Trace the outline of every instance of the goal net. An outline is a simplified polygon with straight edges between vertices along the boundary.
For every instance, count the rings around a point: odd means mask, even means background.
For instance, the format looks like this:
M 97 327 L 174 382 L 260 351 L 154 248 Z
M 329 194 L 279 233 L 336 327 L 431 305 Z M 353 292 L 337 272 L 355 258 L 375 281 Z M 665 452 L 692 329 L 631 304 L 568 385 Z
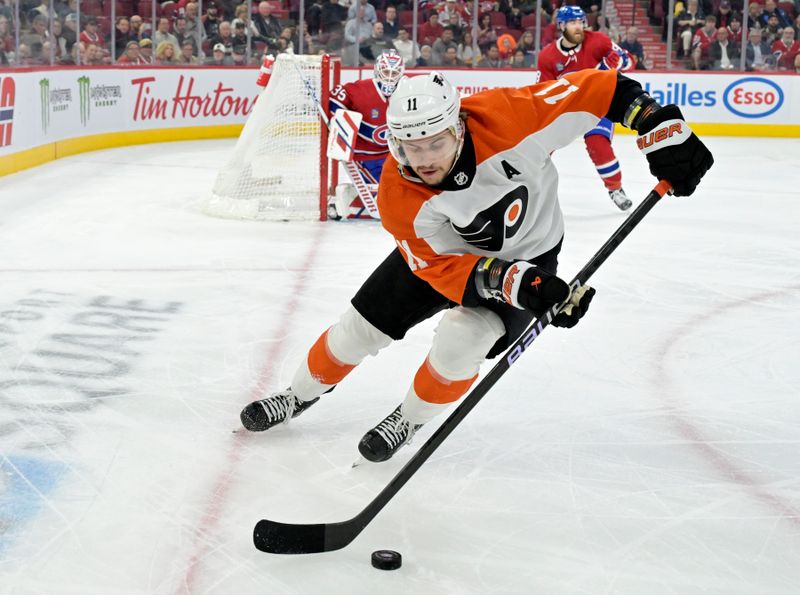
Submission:
M 279 54 L 275 63 L 269 82 L 258 98 L 227 163 L 219 172 L 210 197 L 204 206 L 204 212 L 217 217 L 258 220 L 325 219 L 330 167 L 326 156 L 327 128 L 320 118 L 320 105 L 327 111 L 329 92 L 339 81 L 339 60 L 328 56 L 301 56 Z

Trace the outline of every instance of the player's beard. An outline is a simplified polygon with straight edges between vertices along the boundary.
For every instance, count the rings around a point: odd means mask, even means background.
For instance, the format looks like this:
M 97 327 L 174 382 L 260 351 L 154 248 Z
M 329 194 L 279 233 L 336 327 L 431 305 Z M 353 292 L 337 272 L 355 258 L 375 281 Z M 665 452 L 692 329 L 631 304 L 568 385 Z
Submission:
M 571 33 L 565 29 L 563 34 L 566 40 L 571 44 L 575 46 L 580 45 L 584 39 L 585 35 L 583 30 L 573 33 Z

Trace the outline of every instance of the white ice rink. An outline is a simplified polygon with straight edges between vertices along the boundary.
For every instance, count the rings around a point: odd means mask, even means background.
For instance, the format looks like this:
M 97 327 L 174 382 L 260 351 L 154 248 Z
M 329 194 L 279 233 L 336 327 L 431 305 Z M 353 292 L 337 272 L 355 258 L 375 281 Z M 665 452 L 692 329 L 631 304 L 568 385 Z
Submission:
M 329 554 L 279 557 L 258 552 L 251 543 L 252 525 L 262 517 L 298 523 L 348 520 L 365 506 L 434 430 L 429 426 L 391 462 L 352 469 L 358 438 L 398 404 L 430 344 L 435 318 L 357 369 L 339 388 L 294 423 L 257 436 L 239 430 L 238 413 L 247 402 L 287 384 L 295 366 L 393 244 L 378 224 L 258 223 L 217 220 L 202 215 L 198 208 L 234 141 L 217 141 L 141 146 L 79 155 L 0 180 L 0 594 L 32 594 L 455 594 L 796 595 L 800 588 L 800 141 L 708 138 L 717 163 L 693 198 L 665 198 L 592 279 L 598 293 L 587 317 L 574 330 L 548 329 L 387 507 L 348 548 Z M 567 231 L 559 272 L 572 276 L 624 218 L 609 201 L 580 142 L 557 154 Z M 639 201 L 654 184 L 629 135 L 615 139 L 628 194 Z M 370 552 L 386 547 L 403 553 L 403 569 L 388 573 L 370 567 Z

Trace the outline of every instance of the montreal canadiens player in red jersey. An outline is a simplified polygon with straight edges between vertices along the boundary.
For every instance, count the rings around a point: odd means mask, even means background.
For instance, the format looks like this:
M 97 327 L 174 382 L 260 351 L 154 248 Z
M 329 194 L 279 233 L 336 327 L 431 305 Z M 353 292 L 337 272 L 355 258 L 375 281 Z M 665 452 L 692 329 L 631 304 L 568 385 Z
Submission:
M 358 130 L 356 143 L 354 149 L 354 163 L 347 169 L 351 177 L 358 175 L 367 187 L 376 187 L 379 181 L 383 164 L 389 153 L 387 141 L 386 110 L 389 100 L 404 72 L 404 60 L 396 50 L 388 50 L 379 55 L 374 64 L 374 77 L 370 79 L 363 79 L 337 86 L 330 95 L 329 108 L 332 118 L 336 118 L 337 114 L 340 110 L 349 110 L 360 113 L 362 117 Z M 352 192 L 349 196 L 344 197 L 344 204 L 341 198 L 337 203 L 342 205 L 354 200 L 360 207 L 352 216 L 357 217 L 365 211 L 360 200 L 356 198 L 356 193 Z M 339 216 L 347 217 L 348 213 L 338 213 Z M 358 184 L 358 180 L 354 180 L 354 184 Z
M 475 381 L 483 359 L 495 357 L 520 336 L 531 320 L 556 304 L 566 304 L 550 324 L 572 328 L 586 313 L 595 291 L 586 285 L 573 291 L 557 274 L 558 255 L 563 241 L 564 222 L 557 196 L 558 176 L 550 154 L 590 131 L 604 117 L 639 132 L 638 143 L 655 178 L 669 181 L 676 196 L 691 195 L 713 162 L 712 154 L 688 127 L 677 105 L 660 106 L 638 83 L 615 71 L 583 70 L 552 81 L 515 89 L 496 88 L 461 99 L 457 90 L 437 71 L 401 80 L 389 103 L 387 115 L 390 153 L 383 171 L 378 198 L 382 225 L 394 238 L 396 247 L 362 285 L 339 320 L 319 336 L 295 372 L 290 387 L 247 405 L 239 415 L 245 429 L 263 431 L 300 415 L 338 385 L 368 355 L 374 355 L 422 321 L 442 312 L 430 349 L 417 370 L 400 405 L 361 438 L 358 448 L 363 458 L 376 463 L 390 458 L 425 424 L 461 398 Z M 389 389 L 381 384 L 374 397 Z
M 541 52 L 538 63 L 541 81 L 555 80 L 568 73 L 586 69 L 614 69 L 624 71 L 633 67 L 635 59 L 624 50 L 612 42 L 604 33 L 586 30 L 586 17 L 584 12 L 579 6 L 563 6 L 557 11 L 556 20 L 562 36 L 544 48 Z M 618 208 L 624 211 L 631 207 L 632 203 L 623 190 L 621 170 L 611 144 L 614 129 L 613 124 L 608 118 L 602 118 L 598 124 L 583 137 L 590 157 L 611 198 Z

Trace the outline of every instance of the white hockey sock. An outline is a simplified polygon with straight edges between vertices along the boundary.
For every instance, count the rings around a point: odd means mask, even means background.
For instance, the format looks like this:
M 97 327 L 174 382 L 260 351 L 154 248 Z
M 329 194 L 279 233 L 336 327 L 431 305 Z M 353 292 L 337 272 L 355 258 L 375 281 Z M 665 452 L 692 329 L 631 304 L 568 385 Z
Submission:
M 339 321 L 326 331 L 311 348 L 307 358 L 298 366 L 291 384 L 292 390 L 300 400 L 309 401 L 321 395 L 339 382 L 368 355 L 375 355 L 381 349 L 391 343 L 392 339 L 373 326 L 351 306 L 341 317 Z
M 416 374 L 415 379 L 402 404 L 401 412 L 411 423 L 420 424 L 428 422 L 467 392 L 477 376 L 481 365 L 492 346 L 506 332 L 500 317 L 486 308 L 468 308 L 458 307 L 448 311 L 439 323 L 430 353 Z
M 409 389 L 407 394 L 401 405 L 401 411 L 404 418 L 417 425 L 425 424 L 437 416 L 449 407 L 451 403 L 433 403 L 422 400 L 419 396 L 417 396 L 412 385 Z

